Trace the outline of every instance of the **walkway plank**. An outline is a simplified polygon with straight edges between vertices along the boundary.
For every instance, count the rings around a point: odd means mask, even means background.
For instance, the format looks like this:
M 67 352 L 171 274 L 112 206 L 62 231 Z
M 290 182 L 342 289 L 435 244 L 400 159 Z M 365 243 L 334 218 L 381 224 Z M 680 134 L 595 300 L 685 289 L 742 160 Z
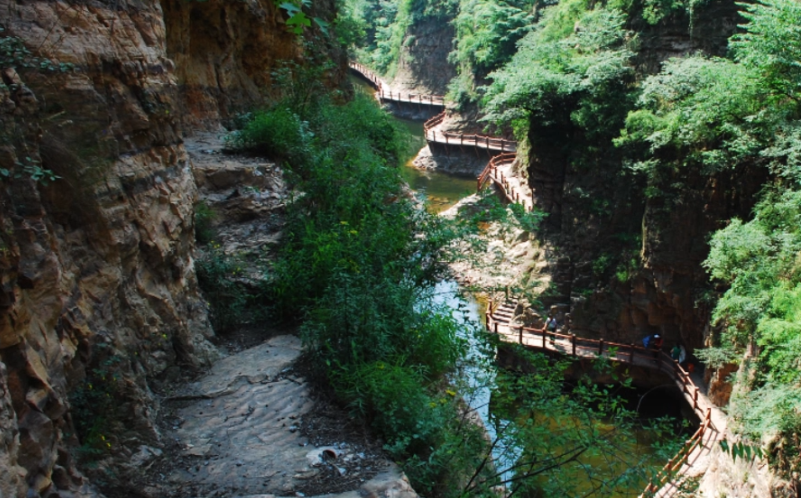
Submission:
M 376 98 L 380 101 L 389 101 L 416 104 L 427 106 L 444 107 L 445 103 L 444 96 L 415 94 L 401 92 L 393 89 L 377 75 L 364 65 L 354 62 L 350 62 L 349 67 L 366 79 L 377 89 Z
M 531 349 L 552 351 L 581 358 L 595 358 L 604 357 L 614 361 L 659 370 L 671 377 L 687 402 L 701 422 L 699 429 L 674 458 L 669 462 L 658 476 L 657 482 L 650 483 L 640 498 L 649 497 L 667 498 L 675 495 L 679 490 L 676 483 L 687 477 L 703 475 L 709 464 L 709 454 L 726 431 L 726 416 L 706 397 L 705 390 L 699 389 L 700 378 L 691 375 L 661 350 L 657 354 L 634 344 L 623 344 L 579 337 L 571 333 L 567 334 L 548 331 L 544 328 L 537 329 L 511 324 L 509 317 L 513 315 L 516 304 L 506 302 L 495 305 L 491 302 L 486 315 L 486 325 L 489 330 L 497 334 L 503 342 L 517 343 Z

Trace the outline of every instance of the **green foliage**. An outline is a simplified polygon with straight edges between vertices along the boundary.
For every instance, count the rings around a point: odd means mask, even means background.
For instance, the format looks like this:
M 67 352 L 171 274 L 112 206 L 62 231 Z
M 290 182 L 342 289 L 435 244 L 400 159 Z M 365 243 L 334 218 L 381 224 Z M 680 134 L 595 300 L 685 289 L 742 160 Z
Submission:
M 25 45 L 21 38 L 14 36 L 0 36 L 0 68 L 13 68 L 18 70 L 29 69 L 52 73 L 59 72 L 67 72 L 72 70 L 74 66 L 69 63 L 55 63 L 49 59 L 35 56 Z M 0 33 L 5 33 L 5 28 L 0 27 Z
M 533 211 L 528 212 L 523 204 L 513 203 L 509 205 L 509 207 L 520 226 L 526 231 L 530 233 L 535 233 L 539 228 L 543 220 L 547 217 L 547 213 L 535 207 Z
M 10 170 L 5 168 L 0 168 L 0 178 L 9 179 L 26 177 L 45 186 L 61 178 L 51 170 L 43 168 L 38 160 L 26 157 L 21 161 L 15 161 L 14 169 Z
M 212 241 L 215 233 L 213 226 L 216 216 L 216 214 L 214 210 L 204 202 L 201 202 L 195 205 L 195 212 L 194 216 L 195 224 L 195 236 L 198 243 L 202 244 L 206 244 Z
M 727 364 L 738 363 L 739 356 L 731 344 L 727 344 L 722 347 L 712 347 L 696 350 L 694 354 L 705 364 L 707 368 L 718 369 Z
M 293 0 L 282 2 L 276 0 L 275 4 L 287 13 L 288 18 L 285 22 L 288 30 L 297 35 L 303 34 L 304 30 L 312 27 L 312 21 L 317 25 L 321 32 L 328 36 L 329 23 L 320 18 L 316 17 L 309 18 L 303 11 L 303 8 L 310 8 L 312 4 L 311 0 Z
M 756 207 L 754 219 L 746 223 L 736 220 L 713 235 L 709 257 L 705 263 L 713 277 L 726 281 L 730 286 L 715 308 L 714 319 L 725 327 L 721 342 L 728 348 L 741 349 L 754 341 L 759 347 L 759 355 L 754 365 L 745 365 L 740 368 L 755 373 L 751 380 L 752 391 L 734 395 L 730 404 L 730 413 L 740 433 L 751 440 L 759 441 L 766 437 L 773 437 L 778 449 L 771 453 L 770 460 L 775 469 L 785 473 L 799 462 L 798 452 L 777 444 L 782 441 L 799 441 L 799 425 L 791 422 L 798 419 L 801 408 L 798 386 L 801 381 L 801 263 L 798 256 L 801 248 L 801 191 L 790 189 L 781 192 L 767 191 L 763 199 Z
M 453 23 L 456 29 L 455 48 L 449 57 L 451 62 L 456 64 L 459 75 L 451 84 L 450 95 L 452 101 L 462 104 L 477 101 L 478 97 L 474 84 L 476 78 L 483 79 L 491 71 L 498 68 L 510 59 L 515 51 L 517 42 L 532 28 L 534 21 L 533 6 L 536 2 L 532 0 L 514 0 L 507 2 L 499 2 L 484 0 L 461 0 L 458 14 Z
M 403 46 L 412 42 L 408 34 L 409 27 L 422 20 L 431 19 L 445 21 L 453 15 L 458 5 L 458 0 L 345 0 L 345 6 L 356 22 L 365 27 L 365 35 L 363 44 L 357 51 L 357 58 L 378 71 L 389 76 L 394 76 Z
M 494 370 L 496 390 L 493 394 L 492 413 L 496 422 L 494 430 L 499 440 L 493 443 L 502 449 L 518 448 L 513 456 L 506 453 L 495 461 L 497 472 L 493 477 L 500 483 L 506 484 L 511 492 L 527 496 L 584 496 L 590 491 L 600 496 L 618 496 L 639 493 L 653 474 L 678 448 L 678 442 L 668 438 L 669 443 L 651 445 L 657 435 L 670 433 L 674 430 L 666 420 L 652 421 L 636 440 L 635 429 L 642 429 L 636 413 L 626 409 L 616 390 L 629 388 L 630 381 L 615 385 L 599 385 L 583 379 L 567 391 L 563 382 L 564 371 L 571 366 L 568 361 L 555 363 L 544 356 L 518 348 L 514 353 L 525 360 L 525 371 Z M 598 360 L 594 367 L 616 379 L 616 372 L 606 360 Z M 655 454 L 643 452 L 644 446 L 651 446 Z M 493 483 L 479 478 L 477 483 Z
M 588 137 L 600 133 L 608 133 L 608 127 L 623 119 L 621 114 L 628 108 L 626 86 L 633 74 L 628 62 L 633 55 L 627 35 L 623 28 L 625 17 L 621 12 L 600 8 L 582 12 L 577 21 L 580 28 L 573 30 L 564 38 L 557 37 L 562 33 L 551 19 L 572 18 L 569 4 L 548 8 L 536 29 L 520 42 L 518 52 L 504 68 L 490 75 L 493 81 L 487 92 L 486 100 L 487 120 L 504 125 L 522 117 L 538 122 L 541 127 L 560 121 L 567 110 L 571 122 L 585 131 Z
M 309 142 L 313 135 L 308 129 L 308 123 L 301 120 L 299 116 L 285 106 L 265 111 L 258 111 L 253 114 L 251 119 L 243 129 L 235 131 L 227 137 L 227 143 L 234 148 L 247 149 L 252 149 L 270 156 L 291 161 L 295 159 L 304 157 Z
M 242 277 L 242 262 L 236 258 L 226 254 L 221 246 L 212 240 L 196 260 L 196 271 L 199 285 L 210 309 L 210 319 L 216 331 L 225 332 L 242 323 L 246 318 L 245 313 L 248 302 L 248 295 L 241 282 L 236 280 Z
M 101 359 L 96 362 L 97 366 L 88 370 L 86 376 L 81 383 L 71 390 L 69 394 L 70 412 L 74 428 L 80 444 L 78 454 L 83 463 L 89 463 L 98 460 L 112 449 L 113 434 L 117 431 L 121 419 L 120 404 L 123 387 L 123 379 L 120 372 L 123 357 L 110 353 L 110 349 L 101 343 L 94 348 Z
M 665 63 L 662 72 L 645 80 L 638 103 L 639 110 L 631 112 L 626 120 L 626 127 L 615 142 L 617 146 L 630 147 L 635 151 L 632 155 L 641 158 L 630 167 L 636 172 L 643 173 L 654 183 L 661 172 L 690 167 L 696 167 L 706 174 L 711 174 L 744 162 L 753 160 L 758 156 L 765 131 L 759 124 L 768 125 L 760 114 L 762 88 L 754 74 L 742 65 L 724 59 L 708 59 L 697 56 L 683 59 L 672 59 Z
M 730 455 L 735 463 L 738 457 L 746 461 L 750 461 L 763 458 L 764 453 L 761 447 L 751 445 L 740 442 L 735 443 L 730 445 L 727 439 L 724 439 L 718 442 L 723 452 Z
M 791 0 L 765 0 L 750 4 L 740 4 L 745 11 L 740 14 L 749 22 L 744 26 L 744 31 L 732 37 L 730 45 L 734 52 L 737 61 L 757 74 L 762 85 L 768 89 L 774 105 L 797 113 L 801 88 L 797 85 L 801 77 L 801 69 L 798 64 L 799 56 L 801 52 L 801 5 Z

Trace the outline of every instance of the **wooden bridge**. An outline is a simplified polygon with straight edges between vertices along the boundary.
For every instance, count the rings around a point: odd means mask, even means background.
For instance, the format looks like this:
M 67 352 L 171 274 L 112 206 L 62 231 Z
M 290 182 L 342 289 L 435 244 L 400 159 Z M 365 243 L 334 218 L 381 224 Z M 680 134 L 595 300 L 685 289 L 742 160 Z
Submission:
M 725 430 L 725 417 L 708 399 L 694 382 L 689 373 L 674 360 L 662 351 L 647 350 L 640 346 L 579 337 L 572 333 L 560 333 L 513 324 L 512 319 L 517 304 L 514 300 L 501 303 L 490 302 L 485 318 L 488 330 L 497 334 L 502 341 L 520 344 L 530 349 L 547 350 L 579 358 L 595 358 L 604 357 L 612 361 L 659 370 L 671 378 L 700 421 L 700 427 L 684 444 L 680 451 L 666 464 L 653 481 L 648 484 L 640 498 L 652 497 L 667 498 L 679 491 L 676 483 L 684 476 L 705 471 L 709 461 L 708 455 Z
M 517 148 L 517 142 L 512 140 L 475 134 L 460 134 L 441 130 L 440 126 L 443 122 L 445 118 L 445 110 L 442 113 L 426 121 L 424 125 L 425 138 L 429 144 L 433 143 L 447 145 L 445 146 L 473 147 L 490 151 L 497 151 L 504 152 L 506 151 L 515 152 Z
M 429 144 L 441 144 L 447 146 L 472 147 L 489 151 L 510 152 L 516 151 L 517 145 L 515 141 L 502 138 L 473 134 L 460 134 L 441 130 L 440 125 L 444 122 L 445 115 L 444 111 L 424 123 L 425 138 Z M 444 96 L 415 94 L 392 90 L 386 82 L 364 65 L 351 61 L 349 67 L 373 85 L 376 89 L 376 98 L 382 102 L 387 101 L 414 104 L 422 106 L 431 106 L 444 108 L 445 104 Z
M 492 158 L 482 172 L 477 178 L 477 191 L 481 191 L 490 181 L 498 186 L 508 202 L 521 204 L 528 213 L 534 211 L 534 191 L 527 185 L 523 179 L 512 174 L 511 168 L 516 159 L 516 153 L 502 153 Z
M 407 93 L 394 91 L 377 75 L 364 65 L 350 61 L 349 67 L 372 84 L 377 89 L 376 98 L 380 101 L 388 101 L 415 104 L 423 106 L 428 106 L 445 107 L 444 96 Z

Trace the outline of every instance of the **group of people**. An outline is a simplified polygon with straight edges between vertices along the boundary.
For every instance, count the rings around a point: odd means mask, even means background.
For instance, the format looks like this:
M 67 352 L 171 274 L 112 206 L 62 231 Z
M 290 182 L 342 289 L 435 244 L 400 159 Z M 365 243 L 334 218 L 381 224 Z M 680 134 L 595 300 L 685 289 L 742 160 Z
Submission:
M 687 362 L 687 354 L 683 345 L 676 343 L 670 352 L 670 357 L 681 365 L 687 368 L 691 373 L 694 369 L 694 364 Z M 659 353 L 662 349 L 664 344 L 663 339 L 659 334 L 653 334 L 643 338 L 643 346 L 648 350 L 653 350 L 654 358 L 658 358 Z

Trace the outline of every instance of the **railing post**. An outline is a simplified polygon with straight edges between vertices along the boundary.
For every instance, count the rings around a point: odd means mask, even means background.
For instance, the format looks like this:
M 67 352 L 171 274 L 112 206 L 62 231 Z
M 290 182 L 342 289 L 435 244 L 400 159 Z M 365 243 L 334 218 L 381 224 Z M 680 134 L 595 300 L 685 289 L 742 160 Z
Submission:
M 488 331 L 491 330 L 490 319 L 490 313 L 488 309 L 485 313 L 485 321 L 486 327 Z
M 630 363 L 633 364 L 634 360 L 634 350 L 635 346 L 634 343 L 630 343 Z
M 576 337 L 574 333 L 572 333 L 570 334 L 572 346 L 572 355 L 575 356 L 576 356 Z
M 521 324 L 519 332 L 519 342 L 522 346 L 523 342 L 523 330 L 524 328 Z
M 603 353 L 604 340 L 602 337 L 599 342 L 598 354 L 600 357 Z
M 547 327 L 544 327 L 542 330 L 542 347 L 543 349 L 547 349 L 546 343 L 547 331 Z
M 493 323 L 494 329 L 494 333 L 497 334 L 499 333 L 498 328 L 498 322 L 496 321 L 494 322 Z
M 693 395 L 693 408 L 696 409 L 698 408 L 698 404 L 697 402 L 699 390 L 697 386 L 696 385 Z

